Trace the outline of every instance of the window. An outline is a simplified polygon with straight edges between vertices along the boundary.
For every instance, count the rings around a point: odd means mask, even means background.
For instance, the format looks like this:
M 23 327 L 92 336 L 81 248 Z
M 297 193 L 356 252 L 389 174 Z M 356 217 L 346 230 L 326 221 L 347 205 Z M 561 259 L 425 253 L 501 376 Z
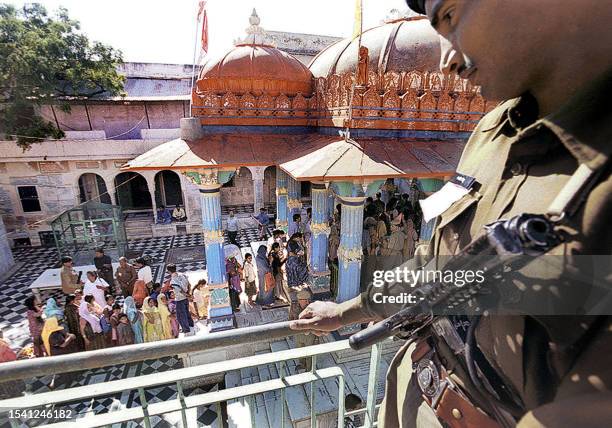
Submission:
M 24 212 L 37 212 L 41 211 L 41 207 L 36 187 L 34 186 L 22 186 L 17 188 L 19 196 L 22 206 Z

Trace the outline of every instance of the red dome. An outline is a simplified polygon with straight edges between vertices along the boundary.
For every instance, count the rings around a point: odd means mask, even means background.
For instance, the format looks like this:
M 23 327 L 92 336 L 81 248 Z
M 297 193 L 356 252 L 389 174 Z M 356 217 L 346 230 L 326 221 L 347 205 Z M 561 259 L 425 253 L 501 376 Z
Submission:
M 391 71 L 397 72 L 412 71 L 439 71 L 440 48 L 438 35 L 425 17 L 419 16 L 395 20 L 364 31 L 361 38 L 361 44 L 368 48 L 369 63 L 367 69 L 383 73 Z M 309 69 L 315 77 L 327 77 L 333 74 L 341 75 L 350 72 L 354 72 L 358 57 L 358 38 L 349 38 L 340 41 L 328 47 L 322 51 L 310 62 Z
M 236 46 L 220 58 L 212 59 L 204 64 L 197 82 L 197 88 L 201 91 L 232 92 L 236 94 L 250 93 L 254 95 L 265 94 L 275 96 L 281 94 L 292 96 L 300 93 L 305 96 L 311 96 L 313 85 L 313 77 L 309 69 L 293 56 L 271 46 L 256 44 L 242 44 Z

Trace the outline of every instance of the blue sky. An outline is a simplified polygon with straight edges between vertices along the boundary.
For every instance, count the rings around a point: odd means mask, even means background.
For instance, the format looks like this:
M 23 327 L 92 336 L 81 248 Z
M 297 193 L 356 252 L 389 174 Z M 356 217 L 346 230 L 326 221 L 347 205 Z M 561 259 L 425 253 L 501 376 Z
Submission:
M 174 63 L 192 63 L 197 0 L 40 0 L 50 12 L 61 6 L 67 7 L 71 17 L 80 21 L 82 30 L 92 39 L 104 42 L 122 50 L 126 61 Z M 352 34 L 355 0 L 208 0 L 210 55 L 221 53 L 230 48 L 234 39 L 243 36 L 252 8 L 256 7 L 263 29 L 348 37 Z M 393 8 L 406 10 L 405 0 L 364 0 L 364 29 L 378 25 Z M 23 0 L 0 0 L 15 5 L 23 5 Z

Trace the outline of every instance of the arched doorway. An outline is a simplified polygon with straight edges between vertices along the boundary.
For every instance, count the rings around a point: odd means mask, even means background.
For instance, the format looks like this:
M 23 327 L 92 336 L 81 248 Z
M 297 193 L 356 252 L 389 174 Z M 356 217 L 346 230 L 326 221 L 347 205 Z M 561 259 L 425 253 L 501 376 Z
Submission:
M 111 204 L 111 198 L 107 191 L 107 187 L 105 181 L 100 175 L 93 173 L 85 173 L 80 176 L 78 180 L 79 192 L 79 201 L 82 203 L 93 200 L 94 201 L 106 204 Z
M 113 181 L 116 189 L 116 202 L 125 210 L 139 210 L 152 209 L 152 202 L 146 180 L 142 175 L 131 171 L 118 174 Z
M 267 206 L 276 205 L 276 166 L 269 166 L 264 170 L 263 189 L 263 195 L 264 205 Z
M 183 205 L 183 197 L 179 175 L 173 171 L 168 170 L 164 170 L 157 173 L 154 178 L 155 184 L 155 196 L 156 204 L 158 207 L 162 205 L 173 207 L 177 205 Z

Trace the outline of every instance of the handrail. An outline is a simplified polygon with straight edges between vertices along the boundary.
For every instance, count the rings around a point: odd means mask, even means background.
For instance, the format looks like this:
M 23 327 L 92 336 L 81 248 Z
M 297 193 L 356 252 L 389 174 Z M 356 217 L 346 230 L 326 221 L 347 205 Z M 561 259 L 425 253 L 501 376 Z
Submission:
M 289 321 L 216 332 L 204 335 L 179 338 L 96 350 L 51 357 L 38 358 L 8 362 L 0 364 L 0 380 L 8 381 L 68 372 L 76 370 L 91 369 L 152 359 L 205 350 L 210 350 L 232 345 L 265 341 L 280 339 L 301 333 L 289 328 Z

